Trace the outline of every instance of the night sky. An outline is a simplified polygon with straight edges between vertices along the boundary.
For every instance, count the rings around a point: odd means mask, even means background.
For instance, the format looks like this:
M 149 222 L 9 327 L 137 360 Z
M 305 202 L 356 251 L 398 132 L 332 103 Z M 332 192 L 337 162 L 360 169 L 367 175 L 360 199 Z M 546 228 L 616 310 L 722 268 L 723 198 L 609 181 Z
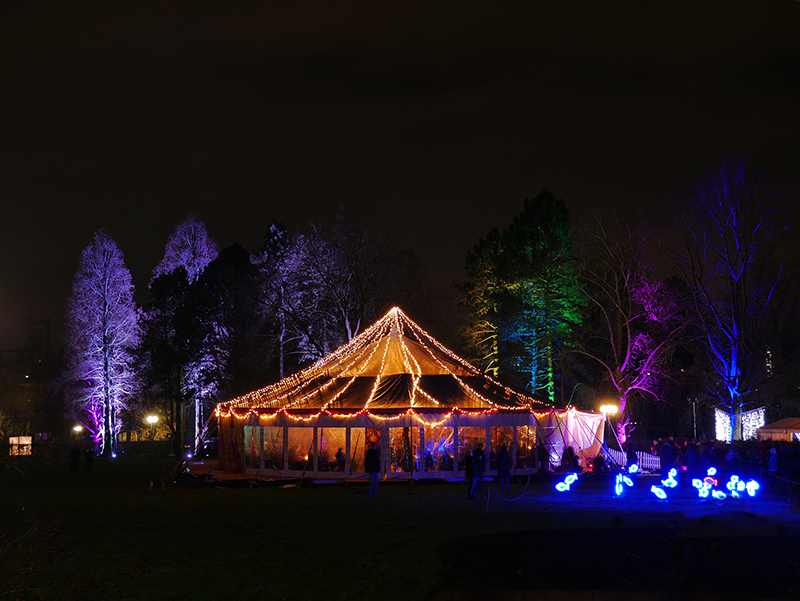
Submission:
M 25 342 L 25 318 L 52 316 L 58 333 L 80 252 L 104 226 L 120 245 L 143 302 L 150 275 L 173 228 L 190 213 L 196 213 L 222 248 L 236 241 L 252 250 L 274 217 L 292 229 L 343 204 L 349 211 L 397 221 L 432 273 L 444 281 L 462 279 L 465 254 L 492 226 L 506 227 L 524 202 L 545 187 L 566 201 L 575 223 L 590 207 L 616 204 L 630 215 L 642 206 L 661 219 L 675 191 L 720 158 L 745 152 L 751 162 L 800 192 L 800 1 L 646 2 L 362 2 L 30 2 L 10 0 L 0 5 L 0 203 L 0 350 L 15 348 Z

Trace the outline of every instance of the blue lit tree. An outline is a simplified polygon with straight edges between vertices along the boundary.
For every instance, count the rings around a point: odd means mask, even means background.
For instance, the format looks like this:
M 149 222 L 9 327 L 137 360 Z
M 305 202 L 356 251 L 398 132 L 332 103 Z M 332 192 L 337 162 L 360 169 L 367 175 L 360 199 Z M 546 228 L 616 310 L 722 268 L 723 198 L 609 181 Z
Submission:
M 134 353 L 140 342 L 140 334 L 137 311 L 133 298 L 133 287 L 130 273 L 124 263 L 123 255 L 117 245 L 104 229 L 95 234 L 93 242 L 83 250 L 66 309 L 65 324 L 65 355 L 70 407 L 92 433 L 100 453 L 109 454 L 116 452 L 117 437 L 121 424 L 120 412 L 128 408 L 141 383 L 134 368 Z
M 719 162 L 682 195 L 675 208 L 680 244 L 671 254 L 690 287 L 705 346 L 715 375 L 710 391 L 729 412 L 732 439 L 740 439 L 742 434 L 740 418 L 747 394 L 761 378 L 768 376 L 770 327 L 786 308 L 783 303 L 790 283 L 790 271 L 786 268 L 791 252 L 793 241 L 789 231 L 793 224 L 789 210 L 790 193 L 781 185 L 768 181 L 763 173 L 750 167 L 744 158 Z

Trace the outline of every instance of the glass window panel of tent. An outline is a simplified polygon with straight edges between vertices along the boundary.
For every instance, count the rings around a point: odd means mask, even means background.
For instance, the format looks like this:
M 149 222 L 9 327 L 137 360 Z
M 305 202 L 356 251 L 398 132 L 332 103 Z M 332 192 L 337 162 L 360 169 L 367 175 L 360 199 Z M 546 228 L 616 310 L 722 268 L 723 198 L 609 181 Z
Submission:
M 401 428 L 389 428 L 389 442 L 390 458 L 389 471 L 393 473 L 410 473 L 418 470 L 419 427 L 403 427 Z
M 535 457 L 536 451 L 536 428 L 528 426 L 521 426 L 517 428 L 517 442 L 516 465 L 517 469 L 533 469 L 536 465 Z
M 454 428 L 450 427 L 436 426 L 437 427 L 425 426 L 424 431 L 424 441 L 425 445 L 424 454 L 424 471 L 453 471 L 453 442 Z
M 244 426 L 244 450 L 245 466 L 248 468 L 260 468 L 260 458 L 259 447 L 260 427 Z
M 284 427 L 267 426 L 263 428 L 263 444 L 264 466 L 268 469 L 284 469 L 283 435 Z
M 379 428 L 353 428 L 351 431 L 351 473 L 356 472 L 365 472 L 365 455 L 370 442 L 375 443 L 380 457 L 381 432 Z
M 465 469 L 465 459 L 467 451 L 472 450 L 474 454 L 477 444 L 485 445 L 485 428 L 481 427 L 463 427 L 459 429 L 459 470 Z
M 346 432 L 346 428 L 318 428 L 319 442 L 319 453 L 318 468 L 320 471 L 343 472 L 345 468 Z
M 289 470 L 312 470 L 313 436 L 314 428 L 308 427 L 288 427 Z
M 489 469 L 493 470 L 497 469 L 496 462 L 497 455 L 504 445 L 509 454 L 512 454 L 513 442 L 513 427 L 508 426 L 506 427 L 492 427 L 490 431 L 490 449 L 489 453 L 490 465 Z

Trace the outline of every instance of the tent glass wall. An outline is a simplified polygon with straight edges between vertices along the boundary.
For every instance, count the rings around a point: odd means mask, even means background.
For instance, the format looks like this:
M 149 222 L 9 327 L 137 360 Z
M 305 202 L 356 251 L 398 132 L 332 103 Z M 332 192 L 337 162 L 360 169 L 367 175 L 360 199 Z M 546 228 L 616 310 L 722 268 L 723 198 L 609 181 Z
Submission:
M 459 470 L 465 469 L 465 463 L 466 451 L 471 450 L 474 452 L 478 444 L 485 445 L 485 428 L 481 427 L 463 427 L 459 429 Z
M 410 473 L 415 471 L 419 471 L 418 466 L 419 436 L 419 428 L 407 427 L 401 428 L 389 428 L 389 438 L 390 460 L 388 472 L 397 473 Z
M 267 426 L 263 428 L 263 445 L 264 467 L 268 469 L 284 470 L 284 462 L 283 439 L 284 428 Z
M 346 447 L 346 428 L 319 428 L 319 452 L 318 467 L 319 471 L 343 472 L 345 468 L 345 462 L 344 455 Z
M 455 428 L 439 426 L 434 427 L 430 426 L 424 426 L 424 440 L 425 444 L 424 455 L 424 471 L 449 471 L 453 470 L 453 452 L 452 454 L 454 429 Z
M 535 455 L 536 453 L 536 427 L 522 426 L 517 428 L 517 441 L 516 464 L 516 468 L 521 469 L 532 469 L 536 467 Z
M 245 466 L 249 468 L 260 468 L 260 463 L 259 441 L 260 433 L 260 428 L 251 426 L 244 426 L 244 450 Z
M 313 451 L 312 446 L 314 429 L 309 427 L 290 427 L 288 430 L 289 466 L 289 470 L 312 470 L 311 460 Z
M 504 445 L 509 454 L 512 454 L 513 440 L 513 427 L 508 426 L 506 427 L 492 427 L 490 430 L 490 450 L 489 454 L 490 460 L 490 464 L 489 469 L 493 470 L 497 469 L 496 460 L 497 455 Z

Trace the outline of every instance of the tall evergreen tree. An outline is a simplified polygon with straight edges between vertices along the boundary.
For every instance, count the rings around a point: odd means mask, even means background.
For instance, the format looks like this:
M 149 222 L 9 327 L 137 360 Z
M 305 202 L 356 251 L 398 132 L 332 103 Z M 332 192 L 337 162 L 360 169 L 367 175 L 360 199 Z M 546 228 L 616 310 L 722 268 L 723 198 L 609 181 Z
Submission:
M 571 225 L 568 212 L 563 201 L 544 189 L 536 198 L 526 200 L 522 211 L 503 234 L 504 244 L 504 269 L 509 289 L 520 304 L 514 320 L 509 323 L 508 338 L 519 341 L 524 352 L 524 363 L 528 376 L 528 387 L 533 392 L 541 392 L 551 403 L 555 402 L 556 388 L 556 365 L 565 345 L 571 340 L 573 327 L 581 321 L 581 309 L 584 302 L 577 280 L 571 254 Z
M 105 230 L 98 230 L 93 241 L 82 253 L 78 270 L 73 281 L 72 293 L 67 302 L 65 330 L 65 355 L 67 367 L 66 380 L 71 384 L 68 388 L 70 395 L 68 402 L 94 436 L 100 454 L 116 453 L 118 433 L 121 425 L 120 413 L 128 407 L 141 383 L 134 368 L 134 353 L 140 342 L 140 332 L 130 273 L 125 265 L 122 253 L 114 241 Z
M 573 328 L 581 319 L 582 298 L 576 280 L 571 258 L 569 214 L 562 201 L 544 189 L 536 198 L 526 200 L 522 211 L 503 232 L 493 229 L 467 256 L 468 283 L 463 287 L 463 302 L 471 311 L 465 331 L 474 356 L 487 371 L 555 401 L 557 364 Z

